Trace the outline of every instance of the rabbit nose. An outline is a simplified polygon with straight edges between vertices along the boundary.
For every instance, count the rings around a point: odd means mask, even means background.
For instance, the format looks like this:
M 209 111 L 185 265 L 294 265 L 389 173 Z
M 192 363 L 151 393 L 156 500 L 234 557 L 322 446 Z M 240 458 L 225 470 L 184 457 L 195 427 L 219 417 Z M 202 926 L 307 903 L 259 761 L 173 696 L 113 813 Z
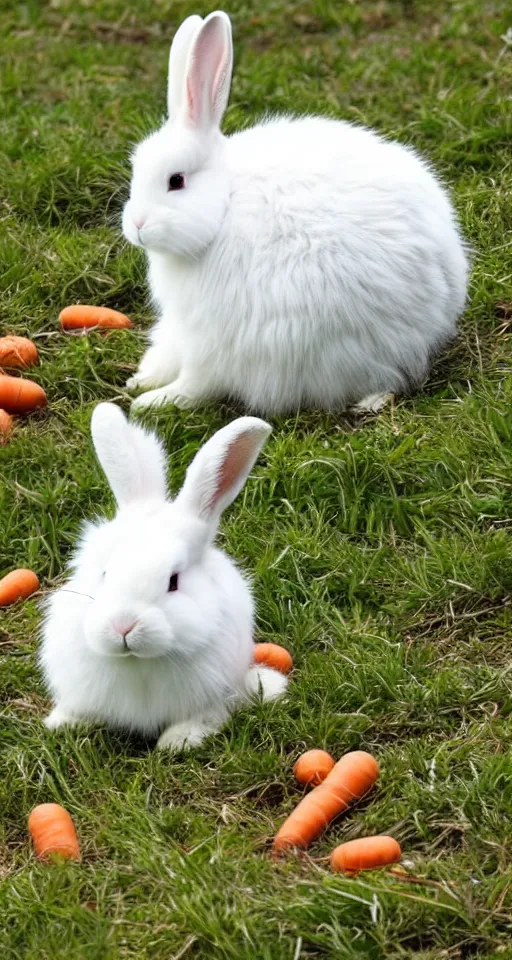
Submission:
M 132 620 L 126 621 L 117 620 L 112 622 L 112 627 L 122 636 L 126 647 L 126 637 L 136 625 L 136 620 Z
M 134 216 L 133 220 L 137 230 L 141 229 L 145 222 L 146 218 L 146 216 L 140 214 L 135 216 Z

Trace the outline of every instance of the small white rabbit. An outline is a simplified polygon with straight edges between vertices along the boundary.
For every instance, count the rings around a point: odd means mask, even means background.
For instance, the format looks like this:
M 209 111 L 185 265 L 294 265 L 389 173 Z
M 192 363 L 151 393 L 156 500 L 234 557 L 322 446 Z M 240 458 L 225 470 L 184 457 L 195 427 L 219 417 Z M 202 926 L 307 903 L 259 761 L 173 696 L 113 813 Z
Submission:
M 233 708 L 261 690 L 264 700 L 279 697 L 286 689 L 286 677 L 269 668 L 253 666 L 253 602 L 248 582 L 227 555 L 212 545 L 220 515 L 241 489 L 271 428 L 263 421 L 250 417 L 239 418 L 216 433 L 202 448 L 189 466 L 181 493 L 172 502 L 166 497 L 166 459 L 157 437 L 128 422 L 119 408 L 104 402 L 95 408 L 91 423 L 94 447 L 119 505 L 115 519 L 88 524 L 72 564 L 73 573 L 69 581 L 52 595 L 48 604 L 39 662 L 56 705 L 45 721 L 50 729 L 86 719 L 151 735 L 161 733 L 157 745 L 174 749 L 195 746 L 223 725 Z
M 449 197 L 427 164 L 412 149 L 390 141 L 359 125 L 317 117 L 274 117 L 227 138 L 219 128 L 228 101 L 233 57 L 230 19 L 224 12 L 214 12 L 203 20 L 195 15 L 185 20 L 174 37 L 169 60 L 168 121 L 135 149 L 130 197 L 122 213 L 125 238 L 146 250 L 149 264 L 149 285 L 160 314 L 149 347 L 128 387 L 147 390 L 134 401 L 135 407 L 172 402 L 184 408 L 207 398 L 232 396 L 250 409 L 268 413 L 293 411 L 303 406 L 342 408 L 380 393 L 405 391 L 425 377 L 431 356 L 456 333 L 456 320 L 465 305 L 469 265 Z

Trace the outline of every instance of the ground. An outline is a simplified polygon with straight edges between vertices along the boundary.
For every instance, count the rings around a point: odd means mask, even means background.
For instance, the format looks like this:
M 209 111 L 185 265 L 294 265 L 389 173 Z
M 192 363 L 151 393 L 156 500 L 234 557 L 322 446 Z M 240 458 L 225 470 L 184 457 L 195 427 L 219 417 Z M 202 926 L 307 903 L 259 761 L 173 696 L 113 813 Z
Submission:
M 40 617 L 37 598 L 1 612 L 0 946 L 4 960 L 121 960 L 146 957 L 152 960 L 298 960 L 302 958 L 510 958 L 512 894 L 511 549 L 512 486 L 511 269 L 510 39 L 506 0 L 307 0 L 296 2 L 231 0 L 236 48 L 235 80 L 225 126 L 231 132 L 266 110 L 313 110 L 364 122 L 423 151 L 450 186 L 474 259 L 471 294 L 457 341 L 439 360 L 422 392 L 365 419 L 311 414 L 279 421 L 250 482 L 223 522 L 221 542 L 254 575 L 259 639 L 282 641 L 297 663 L 287 700 L 238 714 L 221 734 L 193 755 L 172 758 L 130 738 L 99 729 L 48 733 L 41 724 L 48 702 L 35 661 Z M 95 402 L 110 399 L 129 405 L 123 384 L 137 366 L 150 318 L 142 254 L 125 246 L 118 229 L 132 143 L 157 124 L 164 110 L 166 61 L 173 30 L 196 2 L 37 0 L 4 6 L 1 15 L 3 86 L 0 150 L 2 331 L 33 336 L 41 354 L 33 376 L 48 392 L 48 410 L 19 422 L 13 440 L 0 450 L 0 575 L 17 566 L 30 566 L 40 574 L 43 597 L 60 581 L 79 526 L 93 512 L 112 509 L 110 495 L 92 455 L 88 423 Z M 353 748 L 369 749 L 381 762 L 380 784 L 367 799 L 329 829 L 304 858 L 275 864 L 269 855 L 271 837 L 301 795 L 290 771 L 299 752 L 310 746 L 324 746 L 337 757 Z M 47 866 L 35 863 L 27 836 L 26 817 L 35 803 L 54 800 L 67 806 L 79 827 L 83 864 Z M 391 833 L 402 843 L 409 881 L 382 871 L 357 880 L 331 875 L 325 858 L 338 842 L 373 832 Z M 147 415 L 173 452 L 171 483 L 175 489 L 197 444 L 234 416 L 234 409 L 213 405 L 191 413 L 167 410 Z M 73 338 L 60 333 L 56 319 L 63 305 L 79 301 L 110 305 L 132 316 L 134 331 Z

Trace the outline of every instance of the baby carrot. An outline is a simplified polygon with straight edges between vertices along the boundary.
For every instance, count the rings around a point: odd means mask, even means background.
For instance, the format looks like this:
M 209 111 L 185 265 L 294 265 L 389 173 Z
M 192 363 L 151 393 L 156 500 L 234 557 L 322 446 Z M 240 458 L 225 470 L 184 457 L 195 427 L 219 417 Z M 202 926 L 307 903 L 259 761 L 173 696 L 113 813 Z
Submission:
M 64 330 L 73 330 L 96 327 L 105 328 L 129 328 L 133 326 L 131 320 L 123 314 L 110 308 L 76 304 L 66 307 L 60 313 L 59 318 L 61 325 Z
M 285 674 L 289 673 L 293 667 L 293 659 L 287 650 L 279 645 L 265 642 L 255 644 L 253 656 L 254 663 L 265 665 Z
M 303 798 L 289 816 L 278 832 L 274 840 L 273 847 L 275 853 L 294 847 L 306 848 L 328 826 L 333 819 L 348 808 L 350 804 L 364 795 L 377 779 L 379 771 L 378 763 L 368 752 L 356 751 L 347 754 L 336 764 L 323 782 Z
M 293 769 L 294 774 L 299 783 L 303 785 L 311 785 L 316 786 L 323 782 L 334 766 L 335 762 L 331 755 L 325 751 L 320 749 L 313 749 L 300 756 Z
M 54 854 L 58 854 L 67 859 L 80 860 L 79 844 L 73 822 L 69 813 L 60 805 L 53 803 L 46 803 L 35 807 L 30 814 L 28 821 L 28 826 L 32 839 L 36 856 L 40 859 L 44 859 Z
M 36 363 L 38 358 L 38 352 L 34 343 L 27 338 L 13 335 L 8 335 L 0 339 L 0 367 L 27 367 Z
M 401 847 L 395 839 L 389 836 L 372 836 L 343 843 L 335 848 L 330 857 L 330 863 L 333 870 L 339 872 L 356 873 L 361 870 L 374 869 L 394 863 L 401 859 Z
M 0 374 L 0 407 L 10 413 L 26 413 L 43 406 L 47 405 L 47 398 L 45 393 L 42 388 L 31 380 Z
M 15 602 L 20 599 L 25 599 L 35 592 L 39 589 L 39 579 L 33 571 L 26 569 L 17 569 L 4 576 L 0 581 L 0 606 L 6 606 Z
M 13 427 L 13 417 L 4 410 L 0 408 L 0 445 L 6 442 L 12 431 Z

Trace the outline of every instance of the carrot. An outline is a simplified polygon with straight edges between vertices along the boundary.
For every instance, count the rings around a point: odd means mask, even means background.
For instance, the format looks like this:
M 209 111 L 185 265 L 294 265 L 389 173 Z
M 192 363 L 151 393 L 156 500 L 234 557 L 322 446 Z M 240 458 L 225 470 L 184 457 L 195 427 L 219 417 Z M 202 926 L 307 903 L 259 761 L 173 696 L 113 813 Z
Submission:
M 362 751 L 355 751 L 347 754 L 337 762 L 324 781 L 302 799 L 279 830 L 274 840 L 273 847 L 275 854 L 294 846 L 304 848 L 321 834 L 333 819 L 348 808 L 350 804 L 364 795 L 377 779 L 379 771 L 377 761 L 370 755 Z
M 323 782 L 334 766 L 335 762 L 331 755 L 325 751 L 320 749 L 313 749 L 303 754 L 297 761 L 293 770 L 295 776 L 299 783 L 303 785 L 311 785 L 316 786 Z
M 26 599 L 39 589 L 39 580 L 37 576 L 33 571 L 26 569 L 16 569 L 9 573 L 0 580 L 0 607 L 9 605 L 20 599 Z
M 395 839 L 389 836 L 372 836 L 343 843 L 335 848 L 330 857 L 330 863 L 333 870 L 339 872 L 356 873 L 361 870 L 374 869 L 394 863 L 401 859 L 401 847 Z
M 32 839 L 36 855 L 40 860 L 59 853 L 63 858 L 80 860 L 80 851 L 77 836 L 71 816 L 63 807 L 54 803 L 46 803 L 35 807 L 30 814 L 28 821 L 28 826 Z
M 13 420 L 11 416 L 4 410 L 0 408 L 0 445 L 6 443 L 9 436 L 12 431 L 13 427 Z
M 293 660 L 289 652 L 279 645 L 271 643 L 257 643 L 254 647 L 253 659 L 254 663 L 268 666 L 280 672 L 287 674 L 293 669 Z
M 30 380 L 0 374 L 0 407 L 10 413 L 26 413 L 43 406 L 47 405 L 47 398 L 43 389 L 37 384 Z
M 0 367 L 27 367 L 36 363 L 38 358 L 38 352 L 34 343 L 27 338 L 13 335 L 10 335 L 0 338 Z
M 59 318 L 61 325 L 64 330 L 73 330 L 96 327 L 105 328 L 129 328 L 133 326 L 131 320 L 123 314 L 110 308 L 76 304 L 65 308 L 60 313 Z

